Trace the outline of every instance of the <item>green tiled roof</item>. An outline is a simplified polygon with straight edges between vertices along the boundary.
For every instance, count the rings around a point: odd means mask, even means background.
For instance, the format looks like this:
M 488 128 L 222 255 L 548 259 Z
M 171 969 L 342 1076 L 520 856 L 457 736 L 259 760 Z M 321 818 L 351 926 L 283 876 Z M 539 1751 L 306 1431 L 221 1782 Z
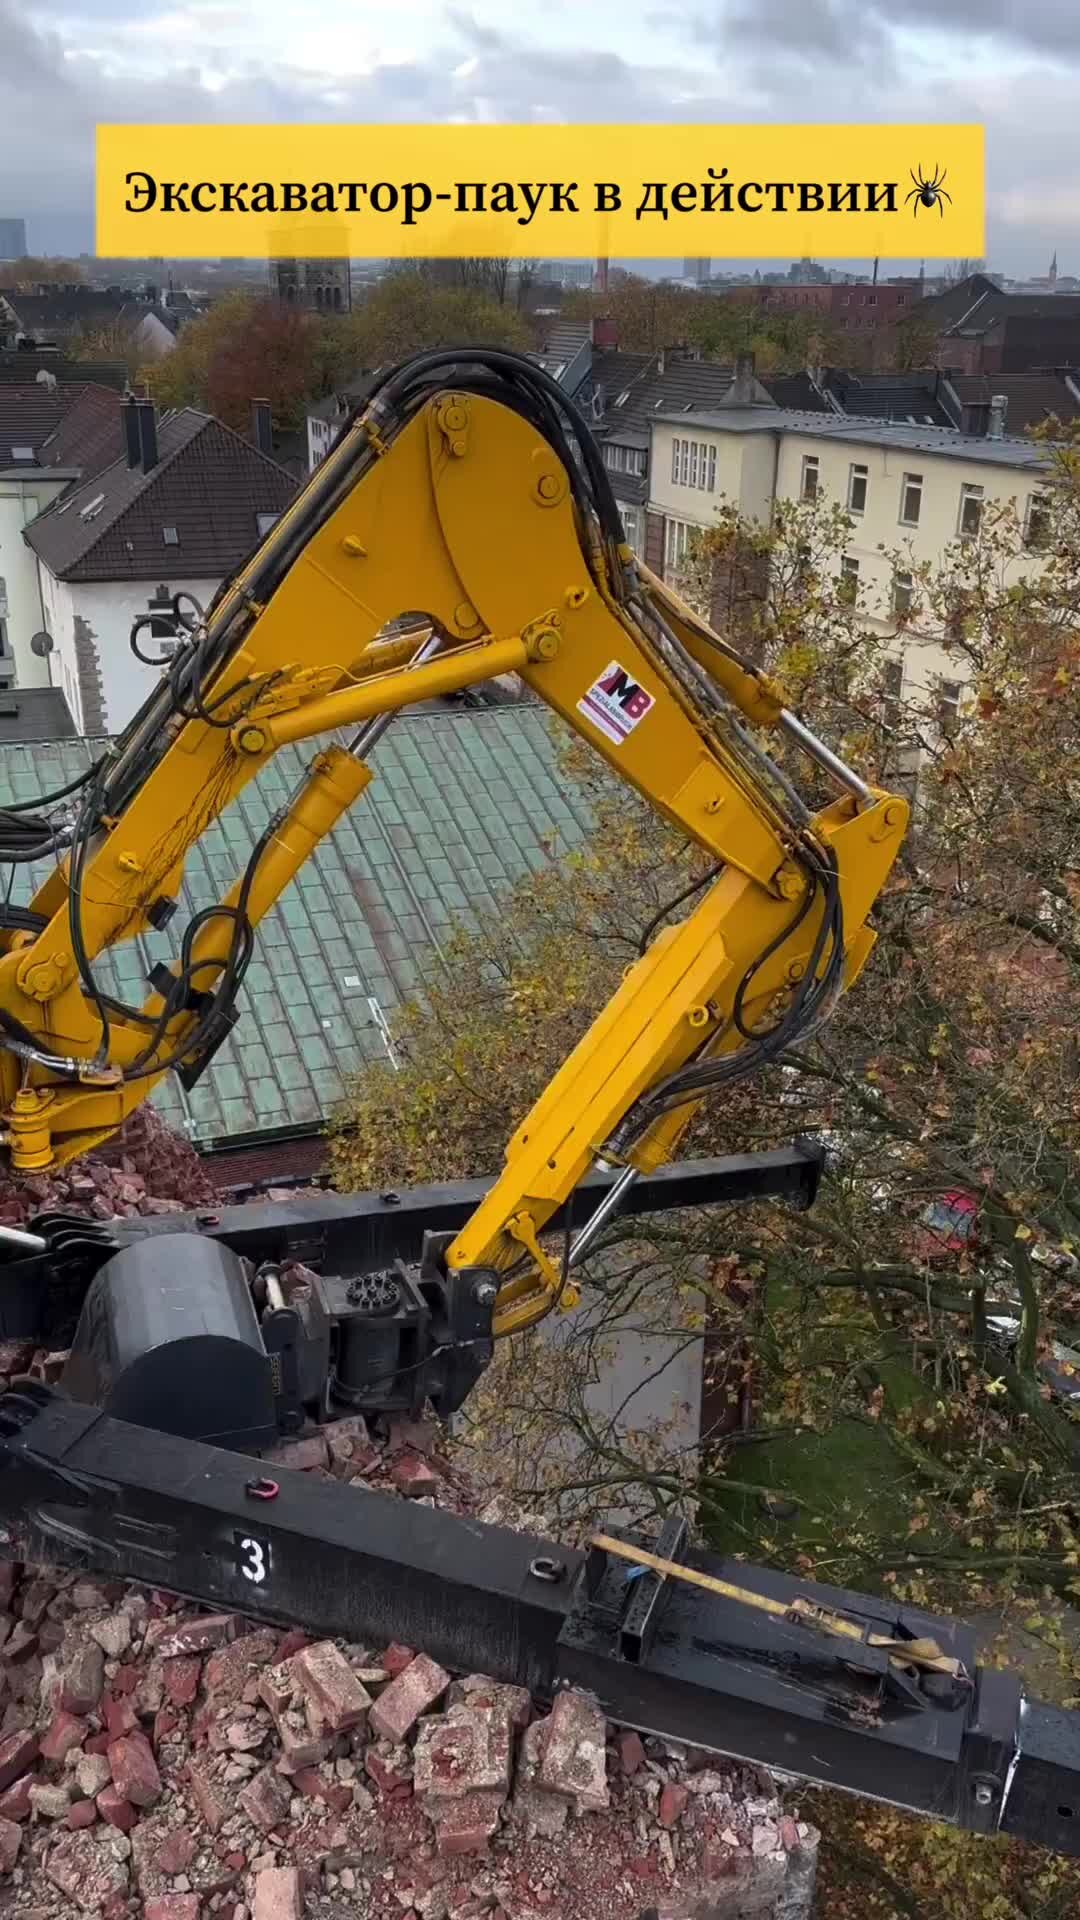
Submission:
M 373 783 L 263 921 L 241 994 L 239 1024 L 196 1086 L 186 1093 L 169 1074 L 152 1097 L 169 1122 L 200 1146 L 258 1130 L 319 1122 L 343 1091 L 344 1076 L 366 1061 L 388 1057 L 381 1022 L 439 966 L 440 945 L 454 920 L 496 900 L 514 881 L 578 844 L 589 827 L 583 796 L 561 780 L 546 710 L 525 704 L 474 710 L 426 711 L 398 719 L 373 752 Z M 309 745 L 282 749 L 190 853 L 178 925 L 226 893 L 271 813 L 295 788 L 314 749 Z M 51 792 L 83 770 L 100 751 L 101 741 L 74 740 L 0 746 L 0 805 Z M 176 940 L 166 933 L 126 945 L 95 964 L 104 986 L 136 1004 L 145 996 L 149 966 L 175 953 Z M 16 868 L 11 899 L 25 904 L 49 867 Z

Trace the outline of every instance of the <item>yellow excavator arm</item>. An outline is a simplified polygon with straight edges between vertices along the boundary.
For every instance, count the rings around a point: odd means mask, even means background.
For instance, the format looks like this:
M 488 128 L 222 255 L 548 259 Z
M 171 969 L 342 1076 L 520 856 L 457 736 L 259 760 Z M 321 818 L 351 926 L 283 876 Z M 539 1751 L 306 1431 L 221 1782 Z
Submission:
M 61 855 L 21 922 L 0 932 L 0 1107 L 11 1166 L 30 1172 L 62 1162 L 108 1137 L 170 1069 L 193 1081 L 229 1031 L 259 921 L 373 776 L 370 758 L 391 716 L 405 706 L 513 672 L 709 858 L 711 877 L 688 916 L 657 935 L 511 1139 L 503 1172 L 446 1255 L 448 1268 L 489 1268 L 499 1277 L 495 1332 L 510 1333 L 574 1298 L 569 1259 L 554 1264 L 538 1237 L 586 1172 L 598 1163 L 622 1169 L 613 1193 L 669 1156 L 702 1098 L 763 1066 L 820 1024 L 863 965 L 874 940 L 866 921 L 905 835 L 905 799 L 869 787 L 801 725 L 777 684 L 717 635 L 632 556 L 589 429 L 545 374 L 517 355 L 472 349 L 418 357 L 387 377 L 291 506 L 206 611 L 175 609 L 185 637 L 144 707 L 65 804 L 33 823 L 0 811 L 0 837 Z M 220 905 L 195 915 L 141 1007 L 127 1007 L 104 993 L 93 964 L 107 950 L 171 919 L 189 849 L 282 745 L 339 733 L 354 729 L 348 744 L 324 744 Z M 812 813 L 763 745 L 771 729 L 794 741 L 835 781 L 837 799 Z M 398 615 L 422 609 L 431 624 L 402 638 L 380 638 Z

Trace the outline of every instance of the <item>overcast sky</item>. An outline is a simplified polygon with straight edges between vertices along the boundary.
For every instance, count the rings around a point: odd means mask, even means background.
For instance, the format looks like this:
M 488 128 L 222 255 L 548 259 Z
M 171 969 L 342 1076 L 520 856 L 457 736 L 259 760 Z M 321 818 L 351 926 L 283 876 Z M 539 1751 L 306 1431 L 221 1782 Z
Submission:
M 988 262 L 1013 274 L 1044 273 L 1056 247 L 1061 272 L 1080 273 L 1080 35 L 1077 0 L 675 0 L 546 0 L 534 11 L 488 0 L 451 8 L 432 0 L 316 0 L 312 7 L 288 0 L 38 0 L 33 8 L 0 0 L 0 214 L 25 215 L 31 248 L 52 253 L 91 247 L 94 121 L 671 121 L 983 121 L 988 131 Z

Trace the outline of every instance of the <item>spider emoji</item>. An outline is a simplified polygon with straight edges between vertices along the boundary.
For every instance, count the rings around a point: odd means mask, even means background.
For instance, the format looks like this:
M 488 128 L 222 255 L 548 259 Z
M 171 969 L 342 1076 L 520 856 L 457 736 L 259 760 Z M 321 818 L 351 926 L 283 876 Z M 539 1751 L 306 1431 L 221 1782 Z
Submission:
M 913 189 L 906 197 L 905 204 L 915 201 L 913 214 L 916 218 L 920 205 L 930 210 L 937 204 L 940 217 L 944 214 L 943 201 L 947 201 L 952 205 L 951 196 L 945 191 L 943 183 L 947 175 L 944 169 L 939 172 L 936 162 L 933 178 L 929 180 L 924 179 L 921 171 L 917 174 L 909 168 L 910 176 L 915 183 Z

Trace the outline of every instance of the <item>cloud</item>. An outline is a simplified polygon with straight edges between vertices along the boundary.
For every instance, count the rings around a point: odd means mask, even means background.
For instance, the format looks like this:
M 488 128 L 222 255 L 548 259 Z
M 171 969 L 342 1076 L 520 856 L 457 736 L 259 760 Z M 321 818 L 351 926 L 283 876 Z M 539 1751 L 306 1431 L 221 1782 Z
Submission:
M 1063 271 L 1080 269 L 1080 227 L 1074 190 L 1063 183 L 1061 157 L 1074 149 L 1080 42 L 1064 30 L 1073 8 L 1050 0 L 979 0 L 889 0 L 748 0 L 692 0 L 663 8 L 654 0 L 593 0 L 565 7 L 552 0 L 521 31 L 493 0 L 466 0 L 446 11 L 439 0 L 400 0 L 380 15 L 346 0 L 321 0 L 319 37 L 312 36 L 287 0 L 264 0 L 258 14 L 232 0 L 153 0 L 135 17 L 127 0 L 50 0 L 47 25 L 33 26 L 14 0 L 0 0 L 0 213 L 26 215 L 32 244 L 45 251 L 78 250 L 91 244 L 94 123 L 100 120 L 200 122 L 436 121 L 796 122 L 809 121 L 983 121 L 987 125 L 991 262 L 1011 271 L 1042 271 L 1056 246 Z

